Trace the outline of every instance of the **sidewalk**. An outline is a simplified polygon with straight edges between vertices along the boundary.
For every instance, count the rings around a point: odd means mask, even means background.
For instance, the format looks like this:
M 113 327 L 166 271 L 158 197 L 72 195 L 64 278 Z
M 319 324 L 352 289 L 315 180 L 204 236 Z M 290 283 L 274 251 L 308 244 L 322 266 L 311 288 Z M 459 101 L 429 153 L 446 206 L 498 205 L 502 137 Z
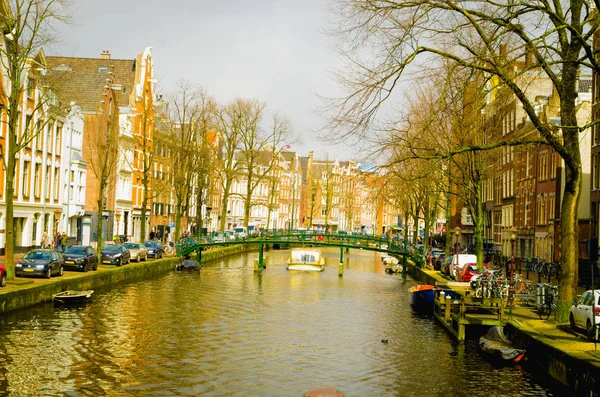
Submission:
M 538 314 L 537 307 L 533 305 L 527 305 L 515 296 L 515 307 L 511 308 L 507 307 L 504 312 L 506 325 L 514 336 L 513 341 L 518 345 L 526 349 L 529 362 L 534 364 L 552 378 L 576 395 L 600 396 L 600 343 L 596 344 L 589 340 L 583 330 L 572 330 L 568 323 L 558 323 L 552 315 L 548 320 L 541 320 Z M 424 268 L 417 269 L 416 278 L 428 284 L 440 285 L 451 281 L 444 277 L 440 272 Z M 537 275 L 534 280 L 526 280 L 537 283 Z M 469 288 L 466 284 L 463 288 Z

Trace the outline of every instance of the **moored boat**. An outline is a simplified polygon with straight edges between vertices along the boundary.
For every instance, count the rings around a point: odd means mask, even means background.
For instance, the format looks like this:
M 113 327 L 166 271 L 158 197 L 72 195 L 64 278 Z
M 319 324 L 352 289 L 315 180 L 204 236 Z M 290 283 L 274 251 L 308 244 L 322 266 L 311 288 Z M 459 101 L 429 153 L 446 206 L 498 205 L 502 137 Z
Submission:
M 517 363 L 522 360 L 526 352 L 525 350 L 516 348 L 510 340 L 504 334 L 504 330 L 502 326 L 494 326 L 489 329 L 486 335 L 480 337 L 479 344 L 481 351 L 493 360 L 506 363 Z
M 190 270 L 200 270 L 201 266 L 200 265 L 197 261 L 195 261 L 188 259 L 186 259 L 182 261 L 177 265 L 176 265 L 175 269 L 179 271 Z
M 323 257 L 320 251 L 316 250 L 302 250 L 294 250 L 290 252 L 290 257 L 287 262 L 287 270 L 313 271 L 324 271 L 325 262 Z
M 75 304 L 84 303 L 92 299 L 93 290 L 67 290 L 53 295 L 52 298 L 53 303 L 60 304 Z
M 411 297 L 411 304 L 414 308 L 422 310 L 431 310 L 433 309 L 435 293 L 435 286 L 431 285 L 418 285 L 412 287 L 408 290 Z

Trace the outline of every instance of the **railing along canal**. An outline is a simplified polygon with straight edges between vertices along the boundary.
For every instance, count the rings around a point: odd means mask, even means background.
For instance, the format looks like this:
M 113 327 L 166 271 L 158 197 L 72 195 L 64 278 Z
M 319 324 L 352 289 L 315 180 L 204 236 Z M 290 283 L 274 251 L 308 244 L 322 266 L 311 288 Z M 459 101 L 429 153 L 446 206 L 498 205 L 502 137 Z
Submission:
M 198 238 L 194 237 L 185 238 L 176 244 L 176 251 L 178 256 L 185 256 L 195 252 L 197 261 L 201 262 L 201 254 L 203 250 L 213 247 L 236 244 L 259 245 L 259 269 L 263 269 L 263 246 L 271 244 L 287 244 L 297 246 L 327 246 L 340 248 L 340 263 L 343 262 L 343 250 L 352 248 L 382 252 L 404 261 L 410 259 L 419 266 L 423 265 L 423 254 L 418 248 L 406 241 L 400 239 L 353 233 L 328 233 L 306 230 L 269 230 L 261 231 L 258 235 L 245 238 L 223 234 L 206 236 Z

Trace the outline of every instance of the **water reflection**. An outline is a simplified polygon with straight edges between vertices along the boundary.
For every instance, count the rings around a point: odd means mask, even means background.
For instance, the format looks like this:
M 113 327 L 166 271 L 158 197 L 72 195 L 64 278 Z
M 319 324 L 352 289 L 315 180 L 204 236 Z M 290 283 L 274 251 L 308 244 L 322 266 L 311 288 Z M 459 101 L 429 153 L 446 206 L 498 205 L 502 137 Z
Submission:
M 93 303 L 79 308 L 60 309 L 44 305 L 0 317 L 3 335 L 0 345 L 0 395 L 105 395 L 175 396 L 188 395 L 217 396 L 299 396 L 312 386 L 335 385 L 348 396 L 493 395 L 548 395 L 550 391 L 536 382 L 524 368 L 494 368 L 479 357 L 475 343 L 457 347 L 432 318 L 411 311 L 406 290 L 415 282 L 385 274 L 380 258 L 367 251 L 344 252 L 345 277 L 338 277 L 339 250 L 327 249 L 324 254 L 332 263 L 321 273 L 286 271 L 285 263 L 289 254 L 285 251 L 267 251 L 267 270 L 259 274 L 253 272 L 254 254 L 226 259 L 206 267 L 199 273 L 174 272 L 152 279 L 95 291 Z

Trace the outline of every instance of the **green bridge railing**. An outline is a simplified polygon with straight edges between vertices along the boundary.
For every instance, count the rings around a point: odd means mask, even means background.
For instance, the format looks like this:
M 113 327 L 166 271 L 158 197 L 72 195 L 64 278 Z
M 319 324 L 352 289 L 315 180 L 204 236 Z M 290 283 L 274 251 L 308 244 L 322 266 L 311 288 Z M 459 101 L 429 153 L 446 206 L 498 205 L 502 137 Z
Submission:
M 326 233 L 303 230 L 261 231 L 258 235 L 245 238 L 235 236 L 223 235 L 198 238 L 191 237 L 183 239 L 176 244 L 176 252 L 178 256 L 185 256 L 196 252 L 197 260 L 201 261 L 201 252 L 212 247 L 225 246 L 234 244 L 259 245 L 259 260 L 262 268 L 262 253 L 264 245 L 281 244 L 288 244 L 292 246 L 321 246 L 340 247 L 340 249 L 361 249 L 382 252 L 400 259 L 410 259 L 418 266 L 424 266 L 423 251 L 406 241 L 402 240 L 370 235 L 339 232 L 340 233 Z

